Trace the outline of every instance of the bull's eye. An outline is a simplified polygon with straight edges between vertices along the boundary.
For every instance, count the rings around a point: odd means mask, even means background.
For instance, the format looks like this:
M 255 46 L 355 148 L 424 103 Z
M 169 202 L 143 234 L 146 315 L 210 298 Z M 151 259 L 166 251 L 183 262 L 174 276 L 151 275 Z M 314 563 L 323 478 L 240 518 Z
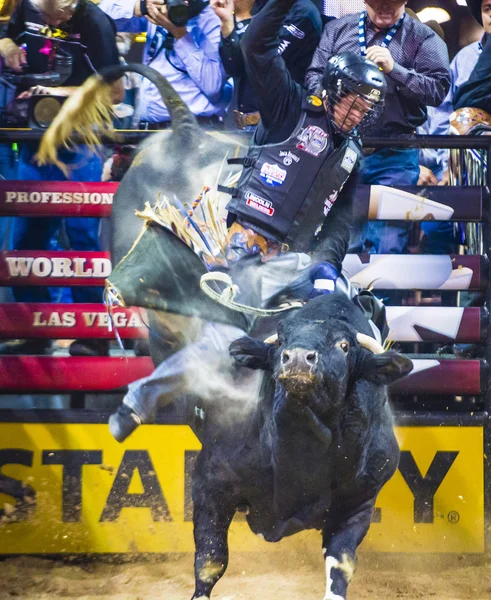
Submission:
M 336 343 L 336 347 L 340 348 L 343 352 L 347 354 L 350 348 L 350 346 L 349 342 L 343 340 Z

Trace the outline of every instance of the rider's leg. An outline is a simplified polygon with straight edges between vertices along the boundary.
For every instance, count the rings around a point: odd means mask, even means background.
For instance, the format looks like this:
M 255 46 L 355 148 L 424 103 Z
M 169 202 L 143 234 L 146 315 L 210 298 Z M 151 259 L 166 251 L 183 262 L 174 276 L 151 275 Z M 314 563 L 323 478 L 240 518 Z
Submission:
M 200 387 L 210 371 L 218 367 L 219 363 L 228 355 L 228 348 L 231 342 L 245 334 L 238 328 L 226 325 L 213 323 L 206 325 L 203 329 L 203 334 L 198 342 L 189 345 L 172 355 L 161 363 L 152 374 L 130 384 L 122 405 L 109 419 L 110 432 L 118 441 L 122 441 L 135 430 L 140 423 L 154 423 L 158 408 L 169 404 L 181 393 L 199 392 Z

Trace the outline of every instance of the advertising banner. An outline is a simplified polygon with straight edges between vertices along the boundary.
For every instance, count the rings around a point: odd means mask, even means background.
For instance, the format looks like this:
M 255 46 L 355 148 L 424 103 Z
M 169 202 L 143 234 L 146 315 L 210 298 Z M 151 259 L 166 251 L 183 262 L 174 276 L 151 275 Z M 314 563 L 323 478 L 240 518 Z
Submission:
M 0 423 L 0 467 L 4 485 L 23 486 L 25 501 L 17 501 L 12 497 L 0 495 L 4 515 L 0 520 L 0 554 L 40 554 L 156 552 L 193 552 L 191 484 L 192 470 L 200 445 L 191 429 L 184 425 L 162 425 L 142 426 L 123 444 L 118 444 L 110 435 L 106 423 Z M 386 552 L 430 552 L 459 553 L 484 551 L 484 470 L 482 425 L 458 427 L 446 426 L 399 426 L 396 431 L 402 453 L 399 469 L 383 489 L 377 502 L 372 525 L 362 549 Z M 243 517 L 232 524 L 230 539 L 232 550 L 267 552 L 287 548 L 293 538 L 274 544 L 268 544 L 250 532 Z M 320 546 L 320 533 L 307 531 L 302 537 Z

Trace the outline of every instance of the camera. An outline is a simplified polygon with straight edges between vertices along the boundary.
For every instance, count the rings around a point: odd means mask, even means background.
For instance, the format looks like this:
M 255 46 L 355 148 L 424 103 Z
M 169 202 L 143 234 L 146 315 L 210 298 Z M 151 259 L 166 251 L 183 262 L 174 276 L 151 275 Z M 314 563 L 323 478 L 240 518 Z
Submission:
M 37 73 L 29 72 L 27 67 L 21 73 L 6 69 L 2 72 L 1 77 L 8 82 L 14 85 L 18 88 L 29 88 L 38 85 L 48 86 L 52 87 L 56 86 L 60 86 L 69 78 L 72 73 L 73 60 L 71 55 L 64 53 L 58 51 L 55 55 L 53 63 L 53 71 L 42 73 Z
M 168 16 L 169 20 L 177 27 L 181 27 L 185 26 L 191 17 L 189 1 L 187 0 L 164 0 L 167 6 Z
M 209 4 L 209 0 L 164 0 L 167 7 L 167 15 L 170 21 L 177 27 L 184 27 L 190 19 L 196 16 Z M 140 0 L 140 9 L 143 16 L 148 15 L 146 0 Z
M 0 124 L 5 127 L 23 127 L 28 126 L 34 129 L 46 129 L 59 111 L 66 97 L 52 95 L 46 96 L 41 95 L 23 99 L 17 99 L 18 94 L 22 91 L 38 85 L 50 87 L 62 86 L 72 73 L 73 63 L 72 55 L 58 50 L 54 56 L 52 71 L 41 73 L 30 72 L 28 67 L 21 72 L 4 69 L 0 77 L 0 106 L 4 107 L 1 111 Z

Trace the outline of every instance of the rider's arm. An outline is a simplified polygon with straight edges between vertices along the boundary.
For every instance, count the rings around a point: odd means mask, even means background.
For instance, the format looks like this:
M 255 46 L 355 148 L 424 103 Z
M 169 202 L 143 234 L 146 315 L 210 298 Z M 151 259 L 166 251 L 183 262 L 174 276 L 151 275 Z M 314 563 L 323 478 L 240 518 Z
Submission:
M 325 219 L 320 232 L 317 238 L 318 242 L 313 253 L 313 262 L 327 262 L 334 266 L 339 274 L 341 274 L 342 264 L 348 249 L 351 230 L 353 222 L 353 202 L 359 177 L 358 170 L 354 170 L 339 195 L 330 211 Z
M 263 126 L 268 130 L 284 128 L 286 123 L 292 123 L 291 129 L 287 136 L 292 132 L 300 114 L 303 88 L 293 80 L 286 67 L 284 59 L 278 52 L 279 36 L 283 23 L 295 0 L 270 0 L 265 6 L 252 20 L 242 39 L 241 45 L 244 58 L 246 71 L 251 85 L 255 92 Z

